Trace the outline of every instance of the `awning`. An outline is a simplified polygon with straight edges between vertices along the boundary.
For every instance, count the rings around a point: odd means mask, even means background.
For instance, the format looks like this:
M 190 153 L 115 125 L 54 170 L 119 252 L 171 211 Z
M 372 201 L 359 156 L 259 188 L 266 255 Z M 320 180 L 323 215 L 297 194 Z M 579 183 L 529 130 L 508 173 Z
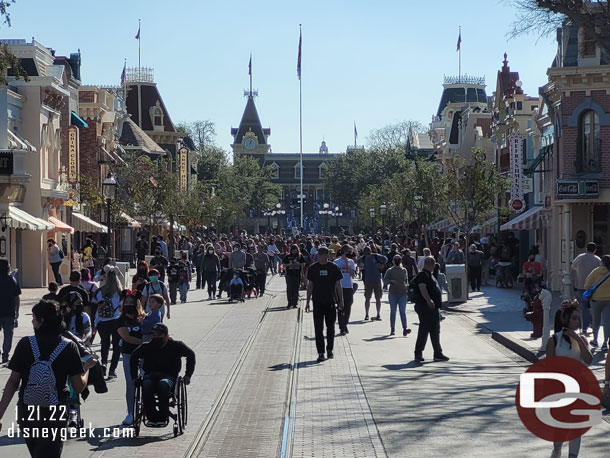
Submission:
M 88 124 L 73 111 L 71 113 L 71 124 L 80 128 L 89 128 Z
M 72 213 L 72 223 L 75 230 L 83 232 L 102 233 L 107 233 L 107 228 L 103 225 L 80 213 Z
M 34 216 L 19 208 L 10 206 L 9 209 L 9 214 L 10 220 L 8 226 L 14 229 L 20 229 L 36 231 L 49 231 L 55 229 L 55 225 L 42 219 Z
M 9 148 L 18 149 L 32 152 L 36 152 L 36 148 L 29 142 L 18 134 L 8 129 Z
M 547 154 L 552 150 L 553 146 L 552 144 L 547 146 L 542 147 L 539 153 L 533 161 L 524 172 L 526 176 L 531 176 L 539 165 L 544 159 Z
M 471 231 L 474 233 L 480 233 L 485 234 L 489 232 L 494 232 L 497 230 L 498 218 L 499 217 L 495 216 L 486 221 L 482 224 L 474 226 Z
M 501 231 L 510 230 L 524 230 L 537 229 L 542 227 L 542 214 L 543 206 L 537 206 L 531 208 L 513 219 L 502 225 L 500 228 Z
M 139 228 L 142 226 L 141 225 L 138 221 L 134 219 L 124 212 L 121 212 L 120 215 L 121 219 L 127 221 L 128 226 L 129 226 L 133 228 Z
M 55 227 L 55 231 L 73 234 L 74 232 L 74 228 L 68 225 L 62 221 L 55 217 L 50 216 L 49 218 L 49 222 L 53 224 Z
M 184 231 L 187 229 L 186 226 L 180 224 L 176 222 L 174 222 L 174 230 L 179 231 Z M 171 226 L 169 222 L 167 221 L 162 222 L 162 224 L 168 229 L 170 229 Z

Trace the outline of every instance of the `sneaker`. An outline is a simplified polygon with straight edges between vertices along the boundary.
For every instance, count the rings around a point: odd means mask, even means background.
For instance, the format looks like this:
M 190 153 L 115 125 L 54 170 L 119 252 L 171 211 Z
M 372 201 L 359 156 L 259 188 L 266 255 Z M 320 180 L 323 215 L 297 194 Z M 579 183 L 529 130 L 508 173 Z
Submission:
M 382 321 L 381 317 L 380 316 L 376 316 L 378 317 L 373 318 L 373 320 L 378 321 Z
M 414 358 L 415 361 L 418 362 L 422 362 L 426 360 L 421 356 L 422 355 L 418 356 L 416 355 Z
M 395 330 L 393 329 L 392 328 L 390 334 L 391 336 L 395 335 Z
M 345 328 L 344 330 L 345 334 L 349 334 L 349 332 L 348 328 Z
M 104 364 L 102 364 L 101 369 L 102 367 L 102 372 L 104 377 L 106 377 L 107 371 L 107 366 Z
M 113 379 L 118 377 L 115 371 L 110 371 L 108 377 L 108 379 Z
M 324 354 L 322 353 L 320 353 L 317 359 L 317 362 L 323 362 L 325 359 Z
M 327 354 L 327 359 L 333 359 L 334 357 L 334 355 L 332 351 L 328 351 Z
M 367 314 L 364 319 L 364 321 L 368 321 L 369 320 L 369 316 Z
M 407 336 L 410 332 L 411 334 L 411 329 L 407 328 L 404 328 L 403 331 L 403 336 Z
M 434 361 L 438 362 L 445 361 L 449 361 L 449 358 L 443 354 L 438 355 L 434 356 Z
M 122 425 L 129 426 L 133 424 L 133 415 L 129 414 L 128 414 L 122 422 Z
M 603 342 L 605 343 L 601 346 L 601 351 L 604 352 L 606 352 L 608 350 L 608 346 L 607 342 Z
M 341 330 L 339 334 L 339 336 L 344 336 L 346 335 L 346 331 L 345 330 Z
M 598 343 L 597 340 L 593 339 L 595 340 L 591 340 L 590 343 L 591 346 L 596 348 L 598 347 Z

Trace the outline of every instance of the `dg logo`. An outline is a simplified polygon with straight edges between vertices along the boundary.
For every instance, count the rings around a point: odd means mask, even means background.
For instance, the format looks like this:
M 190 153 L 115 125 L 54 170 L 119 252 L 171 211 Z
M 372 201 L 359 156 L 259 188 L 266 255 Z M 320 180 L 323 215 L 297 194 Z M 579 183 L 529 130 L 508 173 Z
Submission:
M 566 357 L 550 357 L 537 362 L 521 375 L 516 394 L 516 405 L 519 416 L 526 428 L 536 436 L 547 441 L 566 442 L 584 435 L 593 426 L 602 422 L 600 386 L 593 373 L 585 365 L 574 359 Z

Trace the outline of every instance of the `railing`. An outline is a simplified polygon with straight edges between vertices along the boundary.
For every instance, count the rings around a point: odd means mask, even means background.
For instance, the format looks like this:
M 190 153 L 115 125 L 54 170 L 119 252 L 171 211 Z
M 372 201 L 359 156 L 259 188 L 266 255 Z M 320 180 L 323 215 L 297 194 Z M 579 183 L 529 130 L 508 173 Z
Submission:
M 144 67 L 130 67 L 126 69 L 126 75 L 125 79 L 127 83 L 131 83 L 144 82 L 154 83 L 154 68 Z
M 444 84 L 468 84 L 481 85 L 485 85 L 485 77 L 472 76 L 465 74 L 466 75 L 454 76 L 444 76 Z

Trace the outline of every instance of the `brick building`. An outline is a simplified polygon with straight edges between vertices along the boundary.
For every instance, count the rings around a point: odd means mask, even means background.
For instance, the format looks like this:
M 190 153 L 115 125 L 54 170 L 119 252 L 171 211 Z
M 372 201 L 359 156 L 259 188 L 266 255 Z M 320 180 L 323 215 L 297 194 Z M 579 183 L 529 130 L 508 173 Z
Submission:
M 554 242 L 551 263 L 553 289 L 559 290 L 562 284 L 570 286 L 566 278 L 570 272 L 569 263 L 575 256 L 584 251 L 586 242 L 592 240 L 599 245 L 598 255 L 610 254 L 610 60 L 585 30 L 567 22 L 557 31 L 558 51 L 551 68 L 547 71 L 549 83 L 541 88 L 541 95 L 547 105 L 549 115 L 554 127 L 554 146 L 552 152 L 551 171 L 554 187 L 551 197 Z

